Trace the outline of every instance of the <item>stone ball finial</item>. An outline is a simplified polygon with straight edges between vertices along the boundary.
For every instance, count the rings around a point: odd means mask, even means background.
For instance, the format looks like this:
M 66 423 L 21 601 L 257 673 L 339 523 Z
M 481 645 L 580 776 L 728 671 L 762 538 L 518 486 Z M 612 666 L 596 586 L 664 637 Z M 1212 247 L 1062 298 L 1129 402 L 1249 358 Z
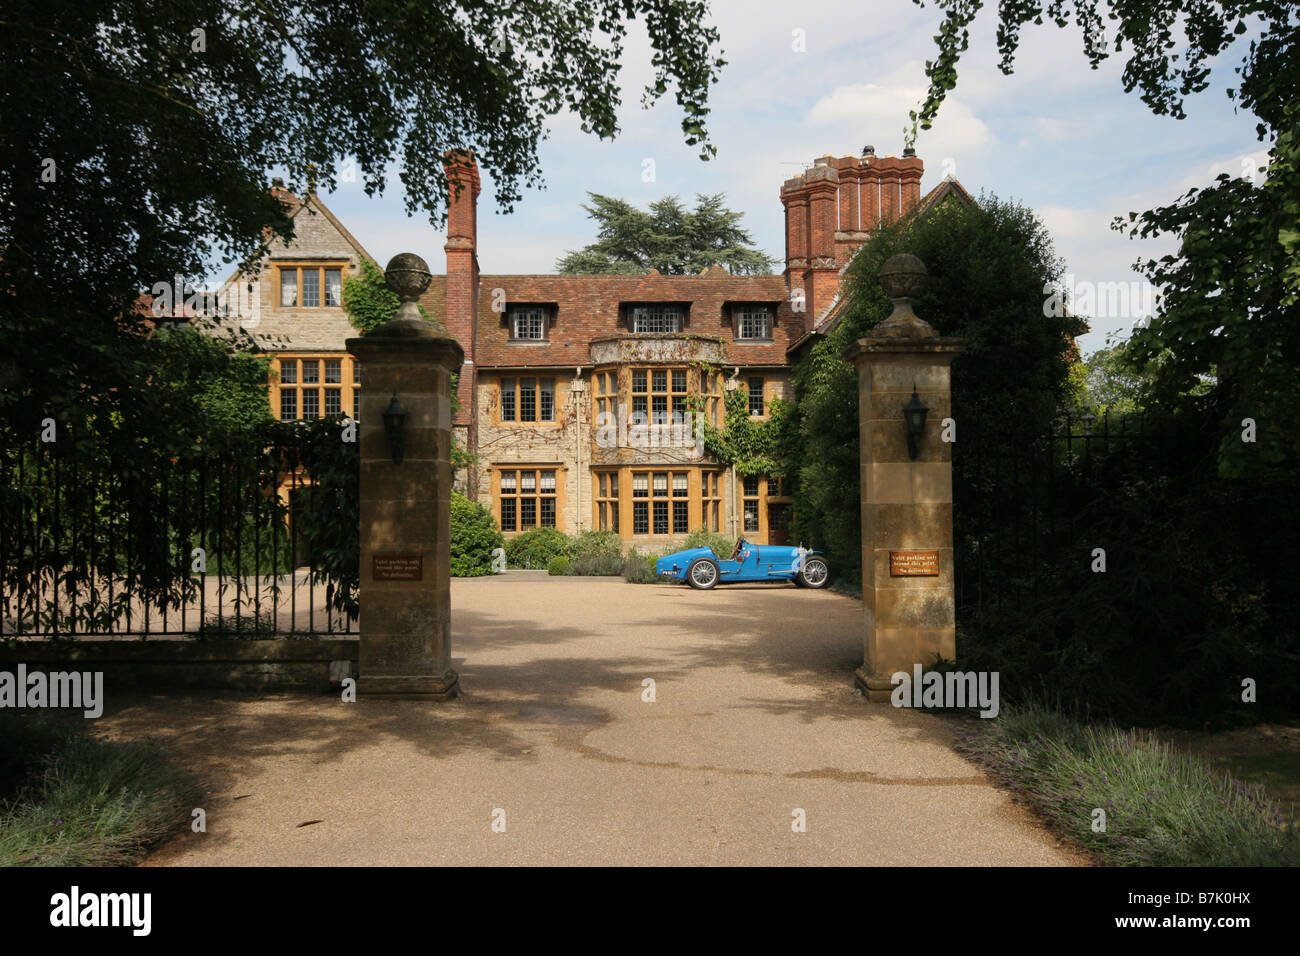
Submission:
M 928 275 L 926 268 L 922 261 L 914 255 L 903 253 L 890 257 L 882 266 L 879 273 L 881 283 L 887 295 L 894 300 L 915 298 L 924 288 Z
M 882 265 L 879 274 L 882 287 L 893 302 L 893 312 L 870 334 L 876 338 L 919 338 L 936 336 L 938 332 L 912 311 L 912 300 L 921 293 L 928 279 L 928 273 L 922 261 L 914 255 L 903 253 L 892 256 Z
M 399 253 L 391 259 L 385 269 L 385 279 L 387 284 L 401 299 L 405 303 L 414 303 L 430 284 L 431 276 L 427 263 L 415 253 Z

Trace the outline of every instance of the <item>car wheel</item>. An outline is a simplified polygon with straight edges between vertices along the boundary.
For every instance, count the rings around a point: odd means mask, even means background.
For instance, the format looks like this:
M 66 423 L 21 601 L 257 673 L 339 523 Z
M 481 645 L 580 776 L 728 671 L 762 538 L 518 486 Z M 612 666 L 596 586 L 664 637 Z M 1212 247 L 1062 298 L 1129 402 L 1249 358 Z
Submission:
M 810 556 L 804 562 L 797 576 L 797 582 L 805 587 L 814 588 L 824 588 L 829 582 L 829 570 L 826 561 L 818 556 Z
M 688 568 L 687 575 L 687 581 L 692 588 L 703 590 L 712 589 L 717 584 L 719 577 L 719 569 L 717 563 L 708 558 L 699 558 L 692 562 Z

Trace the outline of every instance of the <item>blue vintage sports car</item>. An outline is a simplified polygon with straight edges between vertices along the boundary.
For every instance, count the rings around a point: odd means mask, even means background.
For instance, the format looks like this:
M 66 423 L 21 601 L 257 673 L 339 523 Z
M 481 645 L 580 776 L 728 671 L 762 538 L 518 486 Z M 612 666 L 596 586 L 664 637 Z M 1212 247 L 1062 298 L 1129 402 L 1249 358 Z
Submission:
M 829 581 L 829 569 L 825 558 L 818 552 L 799 547 L 756 545 L 747 542 L 741 537 L 729 558 L 722 559 L 709 547 L 694 548 L 668 555 L 656 561 L 657 574 L 688 583 L 692 588 L 704 590 L 710 589 L 721 583 L 769 581 L 793 581 L 801 587 L 824 588 Z

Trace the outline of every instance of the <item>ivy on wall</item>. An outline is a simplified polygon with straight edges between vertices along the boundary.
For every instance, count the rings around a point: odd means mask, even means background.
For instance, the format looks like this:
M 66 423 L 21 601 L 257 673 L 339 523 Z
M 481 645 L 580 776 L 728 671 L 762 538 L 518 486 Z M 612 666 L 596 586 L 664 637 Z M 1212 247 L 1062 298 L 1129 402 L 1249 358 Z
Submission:
M 343 301 L 350 323 L 364 335 L 392 319 L 400 307 L 400 298 L 388 287 L 383 270 L 370 260 L 361 259 L 359 274 L 343 279 Z M 441 325 L 423 306 L 418 306 L 422 318 Z
M 792 421 L 790 404 L 776 397 L 769 401 L 769 414 L 766 419 L 750 417 L 748 406 L 748 392 L 743 387 L 725 391 L 723 400 L 724 420 L 721 428 L 714 425 L 703 413 L 704 395 L 691 396 L 690 405 L 702 424 L 705 452 L 722 464 L 735 467 L 738 474 L 744 477 L 764 476 L 781 477 L 787 475 L 787 464 L 781 450 L 784 446 L 784 436 Z M 704 383 L 710 381 L 719 371 L 707 362 L 696 363 Z

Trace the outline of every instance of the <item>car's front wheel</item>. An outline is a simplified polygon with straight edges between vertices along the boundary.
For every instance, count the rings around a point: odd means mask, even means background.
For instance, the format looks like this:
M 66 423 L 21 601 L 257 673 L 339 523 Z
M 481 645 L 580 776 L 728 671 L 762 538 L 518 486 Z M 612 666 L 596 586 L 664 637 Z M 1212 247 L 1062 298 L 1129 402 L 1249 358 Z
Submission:
M 689 565 L 687 575 L 687 581 L 692 588 L 703 590 L 715 588 L 719 578 L 719 568 L 716 562 L 708 558 L 698 558 Z
M 806 558 L 797 576 L 797 583 L 810 588 L 824 588 L 829 582 L 829 569 L 826 561 L 817 555 Z

